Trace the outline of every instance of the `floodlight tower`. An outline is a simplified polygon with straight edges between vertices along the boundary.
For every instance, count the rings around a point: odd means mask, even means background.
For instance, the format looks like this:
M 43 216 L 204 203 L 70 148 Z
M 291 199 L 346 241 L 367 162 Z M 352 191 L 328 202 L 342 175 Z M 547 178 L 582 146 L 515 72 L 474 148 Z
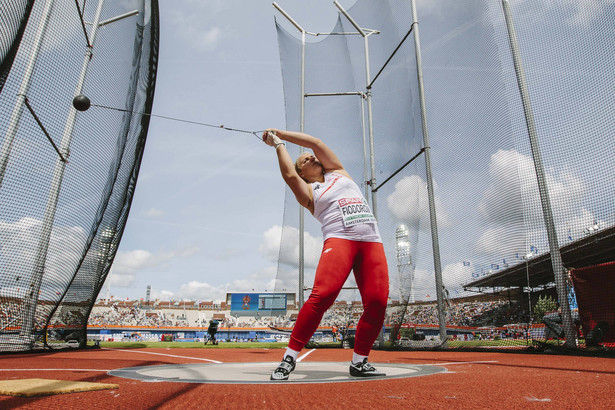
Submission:
M 146 292 L 146 310 L 149 310 L 150 308 L 150 303 L 151 289 L 151 285 L 147 285 Z
M 396 252 L 399 284 L 399 293 L 401 301 L 404 305 L 410 302 L 414 302 L 413 290 L 414 272 L 414 268 L 410 251 L 409 232 L 408 228 L 403 224 L 398 226 L 396 233 Z
M 116 247 L 114 240 L 116 231 L 112 227 L 108 227 L 103 229 L 100 235 L 99 247 L 97 257 L 98 266 L 98 270 L 97 274 L 100 276 L 108 260 L 109 255 L 112 254 Z

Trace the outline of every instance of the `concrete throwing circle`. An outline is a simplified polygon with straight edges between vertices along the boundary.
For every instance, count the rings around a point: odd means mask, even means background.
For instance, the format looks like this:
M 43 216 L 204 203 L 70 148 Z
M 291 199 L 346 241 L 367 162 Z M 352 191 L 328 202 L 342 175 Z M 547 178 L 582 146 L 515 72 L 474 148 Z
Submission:
M 288 381 L 269 381 L 271 373 L 277 366 L 279 362 L 258 362 L 256 363 L 200 363 L 147 366 L 116 369 L 107 373 L 112 376 L 140 380 L 146 382 L 172 382 L 195 383 L 233 384 L 290 383 L 306 384 L 315 383 L 350 382 L 416 377 L 429 375 L 448 371 L 444 368 L 438 366 L 386 363 L 373 363 L 378 370 L 385 373 L 385 377 L 356 378 L 349 375 L 349 362 L 301 362 L 297 364 L 296 369 L 292 372 Z

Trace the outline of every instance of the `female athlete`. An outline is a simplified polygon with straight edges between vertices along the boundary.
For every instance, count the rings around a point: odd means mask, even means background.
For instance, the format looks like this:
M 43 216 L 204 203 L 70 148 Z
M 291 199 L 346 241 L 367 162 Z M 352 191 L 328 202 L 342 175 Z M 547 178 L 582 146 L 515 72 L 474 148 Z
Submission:
M 388 269 L 383 246 L 376 221 L 359 187 L 351 178 L 336 155 L 321 139 L 302 133 L 269 129 L 263 133 L 263 141 L 275 148 L 282 177 L 294 194 L 298 202 L 312 213 L 322 225 L 324 244 L 315 276 L 312 292 L 300 311 L 291 335 L 288 347 L 280 364 L 272 373 L 271 380 L 286 380 L 295 368 L 297 357 L 316 330 L 326 310 L 333 304 L 352 269 L 361 297 L 364 310 L 356 328 L 355 345 L 350 367 L 350 375 L 356 377 L 385 376 L 373 367 L 367 360 L 372 347 L 383 325 L 389 289 Z M 302 153 L 294 163 L 286 149 L 284 141 L 296 144 L 312 150 L 314 153 Z

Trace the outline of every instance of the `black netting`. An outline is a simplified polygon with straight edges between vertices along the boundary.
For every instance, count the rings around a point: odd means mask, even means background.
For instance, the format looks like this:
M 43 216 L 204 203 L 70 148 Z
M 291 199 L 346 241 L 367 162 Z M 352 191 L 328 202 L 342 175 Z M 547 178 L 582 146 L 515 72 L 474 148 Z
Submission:
M 467 2 L 444 0 L 417 2 L 418 26 L 402 41 L 413 25 L 411 2 L 395 0 L 376 2 L 358 0 L 348 13 L 368 35 L 370 76 L 366 81 L 365 40 L 342 14 L 332 31 L 356 34 L 312 37 L 305 44 L 304 131 L 326 140 L 357 182 L 361 183 L 377 215 L 388 259 L 391 285 L 385 337 L 397 345 L 414 348 L 441 346 L 443 318 L 448 347 L 515 347 L 554 345 L 608 348 L 612 334 L 597 325 L 615 327 L 612 292 L 594 293 L 599 300 L 588 303 L 593 287 L 584 285 L 579 301 L 581 324 L 574 310 L 577 302 L 571 302 L 575 342 L 549 333 L 544 316 L 566 305 L 561 297 L 574 287 L 566 274 L 554 273 L 547 229 L 554 228 L 563 264 L 569 271 L 612 261 L 614 223 L 613 80 L 613 23 L 615 6 L 611 1 L 540 2 L 475 0 Z M 302 43 L 295 28 L 282 18 L 277 20 L 288 128 L 301 129 L 301 99 Z M 287 193 L 278 281 L 285 289 L 297 287 L 299 208 L 291 193 Z M 305 286 L 309 291 L 321 243 L 318 222 L 305 213 Z M 415 42 L 419 26 L 428 138 L 426 146 L 421 115 Z M 371 93 L 374 150 L 365 141 L 367 92 Z M 536 177 L 543 173 L 554 221 L 543 214 L 546 201 Z M 323 326 L 343 326 L 344 316 L 335 306 Z M 363 96 L 312 97 L 309 93 L 362 91 Z M 434 199 L 429 200 L 426 149 L 431 154 Z M 540 171 L 529 139 L 530 129 L 535 128 L 536 144 L 543 163 Z M 503 5 L 508 5 L 517 37 L 512 45 Z M 358 292 L 348 291 L 338 298 L 357 306 Z M 436 289 L 436 260 L 441 262 L 442 289 Z M 513 46 L 522 60 L 522 75 L 513 63 Z M 598 269 L 594 281 L 607 284 L 605 269 Z M 524 77 L 530 98 L 522 100 L 520 77 Z M 600 330 L 605 336 L 597 345 L 593 335 Z M 432 230 L 431 217 L 437 214 L 437 231 Z
M 0 304 L 2 311 L 0 330 L 0 350 L 26 350 L 43 344 L 47 346 L 61 346 L 63 341 L 76 340 L 84 346 L 88 316 L 113 261 L 129 212 L 147 134 L 150 117 L 141 113 L 151 113 L 157 68 L 159 19 L 157 1 L 97 2 L 41 1 L 35 4 L 12 69 L 0 98 L 0 131 L 4 137 L 0 189 Z M 81 94 L 88 97 L 93 106 L 83 111 L 76 111 L 72 104 L 73 97 Z M 59 149 L 56 153 L 45 132 Z
M 5 82 L 8 76 L 18 49 L 35 0 L 8 0 L 0 3 L 0 25 L 1 29 L 0 46 L 0 93 L 2 90 Z

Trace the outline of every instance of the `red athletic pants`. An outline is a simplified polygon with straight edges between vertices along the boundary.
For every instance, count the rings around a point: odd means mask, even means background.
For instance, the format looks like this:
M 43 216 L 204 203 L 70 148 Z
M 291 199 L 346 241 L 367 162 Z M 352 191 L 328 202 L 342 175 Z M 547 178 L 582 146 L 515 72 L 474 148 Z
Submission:
M 364 311 L 357 325 L 354 352 L 367 357 L 383 325 L 389 289 L 388 267 L 382 243 L 370 242 L 361 242 L 335 238 L 330 238 L 325 241 L 316 273 L 312 292 L 300 311 L 290 338 L 289 348 L 296 351 L 301 351 L 315 332 L 325 312 L 335 301 L 352 269 L 362 300 Z

